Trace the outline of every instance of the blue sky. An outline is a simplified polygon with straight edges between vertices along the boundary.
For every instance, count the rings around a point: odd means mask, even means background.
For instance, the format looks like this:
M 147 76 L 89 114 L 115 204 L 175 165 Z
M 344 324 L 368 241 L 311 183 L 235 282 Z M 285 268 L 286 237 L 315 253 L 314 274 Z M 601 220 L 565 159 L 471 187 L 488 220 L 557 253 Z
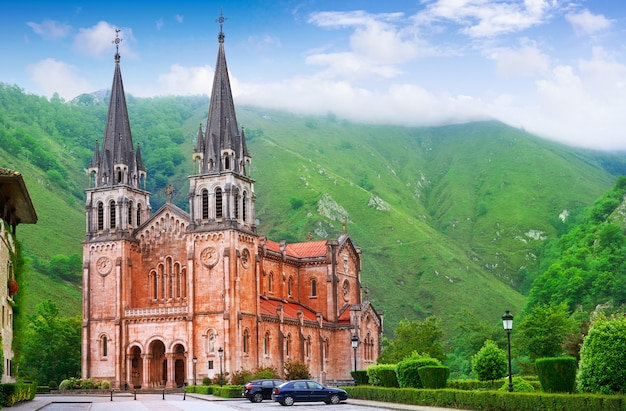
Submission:
M 110 87 L 114 67 L 115 29 L 119 27 L 122 71 L 126 92 L 140 97 L 173 94 L 209 94 L 217 51 L 218 17 L 223 9 L 226 53 L 236 104 L 248 104 L 309 114 L 331 113 L 351 121 L 418 126 L 443 124 L 493 118 L 545 137 L 573 145 L 601 149 L 626 149 L 626 6 L 619 0 L 400 0 L 386 1 L 360 0 L 201 1 L 177 1 L 123 2 L 117 1 L 11 2 L 0 0 L 0 53 L 0 82 L 18 85 L 28 92 L 49 97 L 56 92 L 67 101 L 78 95 Z

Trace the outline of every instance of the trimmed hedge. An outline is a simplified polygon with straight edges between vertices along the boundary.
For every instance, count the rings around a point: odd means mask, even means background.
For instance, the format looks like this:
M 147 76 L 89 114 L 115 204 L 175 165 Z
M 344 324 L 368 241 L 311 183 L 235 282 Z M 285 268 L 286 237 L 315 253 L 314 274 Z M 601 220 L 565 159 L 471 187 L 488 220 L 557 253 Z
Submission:
M 446 389 L 438 389 L 440 390 L 404 388 L 397 389 L 367 386 L 358 386 L 354 387 L 343 387 L 348 393 L 351 398 L 407 404 L 476 410 L 519 411 L 533 411 L 540 410 L 563 411 L 579 410 L 592 411 L 620 411 L 626 409 L 626 395 L 600 395 L 540 393 L 512 393 L 496 391 L 469 391 Z
M 11 407 L 15 404 L 22 401 L 29 401 L 35 398 L 37 390 L 37 383 L 25 383 L 20 382 L 14 383 L 0 384 L 0 400 L 3 407 Z
M 424 388 L 436 389 L 445 388 L 447 380 L 449 376 L 449 367 L 443 366 L 425 366 L 418 368 L 419 377 Z
M 419 372 L 419 368 L 427 366 L 441 366 L 441 362 L 437 359 L 416 354 L 414 356 L 408 357 L 396 364 L 396 373 L 399 386 L 405 388 L 422 388 L 423 386 Z
M 489 381 L 482 381 L 475 379 L 469 379 L 465 380 L 457 379 L 448 380 L 446 387 L 450 389 L 463 390 L 498 390 L 504 383 L 508 384 L 508 378 L 501 378 L 493 382 Z M 522 378 L 534 387 L 535 391 L 541 391 L 541 385 L 538 380 L 532 377 L 530 378 L 524 377 Z
M 351 373 L 352 378 L 355 380 L 356 385 L 365 385 L 369 384 L 369 378 L 367 372 L 367 370 L 357 370 L 356 373 L 353 370 Z
M 226 385 L 222 386 L 216 385 L 207 386 L 201 385 L 197 385 L 195 386 L 191 385 L 184 388 L 187 393 L 194 393 L 212 395 L 224 398 L 239 398 L 243 389 L 243 385 Z
M 379 364 L 377 365 L 370 365 L 367 369 L 367 374 L 369 378 L 369 383 L 373 385 L 387 387 L 398 388 L 398 380 L 396 374 L 396 364 Z
M 570 393 L 574 392 L 576 381 L 576 375 L 578 367 L 576 359 L 572 357 L 552 357 L 548 358 L 540 358 L 535 361 L 535 366 L 543 391 L 548 392 L 565 392 Z

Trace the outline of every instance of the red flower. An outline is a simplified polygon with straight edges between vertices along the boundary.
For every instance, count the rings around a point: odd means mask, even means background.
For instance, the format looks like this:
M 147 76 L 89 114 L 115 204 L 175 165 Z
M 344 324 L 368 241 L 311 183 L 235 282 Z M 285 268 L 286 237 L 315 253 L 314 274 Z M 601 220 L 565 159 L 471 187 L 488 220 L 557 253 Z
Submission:
M 13 278 L 9 278 L 8 283 L 8 287 L 9 295 L 13 295 L 16 294 L 19 288 L 17 281 Z

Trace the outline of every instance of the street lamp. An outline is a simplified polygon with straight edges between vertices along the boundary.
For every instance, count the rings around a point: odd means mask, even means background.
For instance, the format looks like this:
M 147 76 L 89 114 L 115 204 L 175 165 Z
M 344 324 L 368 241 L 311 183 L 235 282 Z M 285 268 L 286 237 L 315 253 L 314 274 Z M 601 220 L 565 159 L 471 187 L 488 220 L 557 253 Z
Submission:
M 194 387 L 196 384 L 196 370 L 197 358 L 195 355 L 192 360 L 193 364 L 193 375 Z
M 351 338 L 351 345 L 354 351 L 354 376 L 355 386 L 357 383 L 357 348 L 359 341 L 359 340 L 356 334 L 353 334 Z
M 218 350 L 218 354 L 220 361 L 220 386 L 222 386 L 223 380 L 223 372 L 222 363 L 224 352 L 223 348 L 220 347 Z
M 502 317 L 503 324 L 503 328 L 507 331 L 508 345 L 508 380 L 509 378 L 508 391 L 513 392 L 512 374 L 511 367 L 511 341 L 510 337 L 511 331 L 513 327 L 513 316 L 508 309 Z

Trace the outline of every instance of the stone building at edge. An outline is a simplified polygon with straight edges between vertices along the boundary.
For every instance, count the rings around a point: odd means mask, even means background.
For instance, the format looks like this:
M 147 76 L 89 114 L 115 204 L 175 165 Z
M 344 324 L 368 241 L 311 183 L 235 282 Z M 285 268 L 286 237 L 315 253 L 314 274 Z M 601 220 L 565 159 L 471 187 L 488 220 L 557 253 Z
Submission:
M 250 175 L 251 156 L 246 145 L 245 130 L 238 127 L 224 51 L 224 34 L 220 29 L 216 65 L 206 125 L 198 130 L 197 144 L 191 156 L 194 171 L 188 178 L 189 211 L 184 211 L 169 201 L 153 214 L 145 183 L 149 173 L 144 167 L 139 146 L 133 144 L 120 67 L 120 54 L 116 53 L 110 104 L 102 146 L 97 141 L 89 168 L 91 185 L 86 190 L 86 234 L 83 246 L 82 378 L 108 379 L 114 388 L 174 388 L 237 371 L 273 367 L 281 374 L 287 361 L 305 362 L 313 379 L 326 383 L 350 381 L 353 368 L 363 369 L 377 361 L 383 327 L 382 316 L 372 307 L 360 282 L 362 251 L 345 232 L 338 239 L 295 243 L 275 242 L 256 232 L 254 181 Z M 359 338 L 356 352 L 351 345 L 352 337 Z

